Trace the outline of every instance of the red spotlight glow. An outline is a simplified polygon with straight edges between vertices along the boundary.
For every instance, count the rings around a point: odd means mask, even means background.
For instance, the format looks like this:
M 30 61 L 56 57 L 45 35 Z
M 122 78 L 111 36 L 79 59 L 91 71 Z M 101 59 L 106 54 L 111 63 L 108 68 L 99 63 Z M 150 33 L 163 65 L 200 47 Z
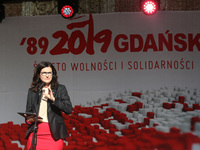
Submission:
M 74 13 L 73 9 L 70 5 L 66 5 L 62 7 L 61 12 L 62 16 L 66 18 L 68 18 L 72 17 Z
M 142 9 L 144 13 L 148 15 L 152 15 L 153 14 L 157 11 L 158 7 L 156 2 L 152 0 L 145 0 L 147 1 L 143 1 L 142 5 Z

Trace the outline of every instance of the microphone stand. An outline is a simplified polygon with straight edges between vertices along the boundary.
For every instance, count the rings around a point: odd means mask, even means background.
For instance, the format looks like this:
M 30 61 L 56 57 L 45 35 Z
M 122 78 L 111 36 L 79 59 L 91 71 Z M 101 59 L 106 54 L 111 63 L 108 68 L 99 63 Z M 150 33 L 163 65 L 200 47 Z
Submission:
M 42 89 L 45 85 L 43 82 L 41 86 L 39 89 L 39 101 L 36 111 L 36 118 L 34 124 L 34 128 L 33 133 L 31 146 L 30 150 L 32 150 L 33 146 L 34 143 L 34 150 L 36 150 L 37 142 L 37 132 L 38 128 L 37 124 L 39 115 L 39 110 L 41 101 L 41 97 Z

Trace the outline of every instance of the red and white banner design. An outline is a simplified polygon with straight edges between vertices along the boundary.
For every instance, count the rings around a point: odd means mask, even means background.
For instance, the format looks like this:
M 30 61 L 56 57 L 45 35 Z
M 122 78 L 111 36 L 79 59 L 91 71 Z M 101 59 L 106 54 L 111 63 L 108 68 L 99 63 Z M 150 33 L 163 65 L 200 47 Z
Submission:
M 200 29 L 199 12 L 160 12 L 151 16 L 144 15 L 143 13 L 117 13 L 105 14 L 81 15 L 70 20 L 62 18 L 60 15 L 52 16 L 20 17 L 14 17 L 6 18 L 0 25 L 0 71 L 0 97 L 1 101 L 0 110 L 0 114 L 1 122 L 6 122 L 11 120 L 17 123 L 23 122 L 23 119 L 17 116 L 16 112 L 25 110 L 26 99 L 27 91 L 31 83 L 34 66 L 41 61 L 46 60 L 54 63 L 59 75 L 59 82 L 66 85 L 72 100 L 73 105 L 80 105 L 103 97 L 109 93 L 116 91 L 137 90 L 158 88 L 166 86 L 169 87 L 176 86 L 200 89 L 200 80 L 199 76 L 200 72 Z

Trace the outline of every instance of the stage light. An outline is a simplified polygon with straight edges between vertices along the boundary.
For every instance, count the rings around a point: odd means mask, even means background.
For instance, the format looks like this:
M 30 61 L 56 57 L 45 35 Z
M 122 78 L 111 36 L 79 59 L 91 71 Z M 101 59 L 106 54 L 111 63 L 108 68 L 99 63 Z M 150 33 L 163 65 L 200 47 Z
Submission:
M 68 18 L 69 18 L 73 16 L 74 12 L 73 8 L 69 5 L 67 5 L 63 6 L 63 8 L 61 9 L 61 13 L 63 17 Z
M 58 13 L 60 14 L 65 18 L 70 18 L 74 17 L 74 16 L 78 11 L 78 0 L 58 0 Z
M 141 0 L 140 3 L 141 10 L 146 14 L 149 15 L 155 14 L 160 7 L 159 8 L 160 2 L 160 0 Z

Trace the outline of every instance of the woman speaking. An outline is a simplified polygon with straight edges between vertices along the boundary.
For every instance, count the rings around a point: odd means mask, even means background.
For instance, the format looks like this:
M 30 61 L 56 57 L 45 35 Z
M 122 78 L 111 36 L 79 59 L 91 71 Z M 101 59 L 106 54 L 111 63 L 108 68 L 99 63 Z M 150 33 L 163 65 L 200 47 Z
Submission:
M 67 91 L 65 86 L 58 83 L 57 78 L 58 78 L 56 69 L 54 67 L 50 62 L 43 61 L 37 65 L 34 71 L 33 79 L 31 85 L 30 89 L 28 91 L 26 108 L 26 112 L 33 113 L 38 113 L 39 118 L 36 119 L 36 117 L 32 115 L 33 116 L 26 116 L 26 122 L 28 125 L 27 134 L 26 132 L 27 146 L 26 144 L 27 150 L 30 150 L 32 147 L 32 140 L 35 121 L 37 120 L 37 137 L 36 135 L 37 141 L 36 150 L 63 150 L 63 139 L 69 136 L 62 116 L 62 112 L 69 114 L 72 112 L 72 105 Z

